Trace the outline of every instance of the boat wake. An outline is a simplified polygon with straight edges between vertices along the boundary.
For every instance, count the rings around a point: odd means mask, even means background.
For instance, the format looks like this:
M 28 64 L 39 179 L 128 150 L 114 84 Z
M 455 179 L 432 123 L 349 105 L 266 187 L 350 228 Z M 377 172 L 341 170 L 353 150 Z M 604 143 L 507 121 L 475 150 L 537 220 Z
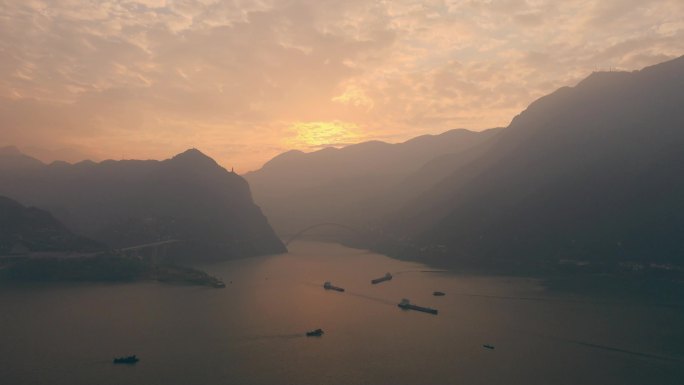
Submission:
M 409 273 L 447 273 L 450 271 L 446 270 L 419 270 L 415 269 L 417 270 L 406 270 L 393 273 L 391 274 L 395 275 L 399 275 Z
M 396 306 L 396 301 L 392 301 L 385 299 L 379 298 L 356 292 L 351 291 L 347 291 L 346 294 L 349 295 L 359 298 L 367 300 L 376 302 L 377 303 L 383 304 L 391 306 Z
M 251 342 L 266 340 L 286 340 L 306 337 L 304 333 L 292 333 L 290 334 L 268 334 L 252 336 L 243 338 L 242 341 Z
M 633 307 L 637 306 L 642 307 L 659 307 L 680 308 L 684 307 L 679 304 L 657 303 L 639 303 L 623 301 L 607 300 L 574 299 L 566 298 L 538 297 L 492 295 L 469 293 L 452 293 L 455 295 L 470 297 L 476 297 L 509 300 L 528 301 L 566 303 L 574 303 L 581 304 L 602 305 L 625 306 Z
M 622 353 L 637 356 L 656 359 L 660 360 L 680 362 L 684 362 L 684 359 L 675 357 L 672 357 L 649 353 L 636 351 L 603 345 L 586 342 L 577 340 L 563 339 L 558 338 L 558 340 L 591 348 L 604 350 Z
M 659 360 L 675 362 L 684 362 L 684 357 L 676 357 L 657 354 L 632 350 L 611 346 L 593 343 L 580 340 L 566 338 L 527 331 L 517 330 L 517 332 L 525 334 L 539 338 L 552 340 L 565 343 L 573 344 L 590 348 L 619 353 Z
M 344 289 L 346 290 L 338 295 L 346 295 L 355 297 L 391 306 L 396 306 L 396 301 L 393 301 L 381 298 L 371 296 L 361 293 L 353 291 L 348 290 Z M 318 283 L 310 282 L 305 282 L 304 285 L 320 288 L 322 286 Z

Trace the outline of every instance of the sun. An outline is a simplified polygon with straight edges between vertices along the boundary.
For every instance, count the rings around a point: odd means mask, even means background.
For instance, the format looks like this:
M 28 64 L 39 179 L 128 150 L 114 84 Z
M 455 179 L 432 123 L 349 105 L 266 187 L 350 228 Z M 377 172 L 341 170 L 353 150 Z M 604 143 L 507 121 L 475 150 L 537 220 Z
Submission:
M 313 121 L 309 122 L 297 122 L 289 127 L 295 136 L 287 140 L 287 145 L 297 148 L 316 148 L 332 146 L 341 146 L 359 142 L 362 138 L 361 132 L 356 124 L 348 122 L 336 121 Z

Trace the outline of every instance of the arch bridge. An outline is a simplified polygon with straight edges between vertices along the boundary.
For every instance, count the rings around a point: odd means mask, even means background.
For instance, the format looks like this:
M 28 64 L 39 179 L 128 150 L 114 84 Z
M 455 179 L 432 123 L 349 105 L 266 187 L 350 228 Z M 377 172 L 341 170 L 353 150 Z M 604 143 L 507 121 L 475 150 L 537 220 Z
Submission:
M 159 241 L 145 244 L 122 248 L 117 250 L 120 255 L 125 256 L 129 256 L 133 255 L 141 257 L 141 252 L 147 250 L 151 251 L 151 254 L 144 258 L 156 264 L 165 259 L 167 255 L 169 245 L 179 243 L 186 242 L 183 240 L 171 239 L 169 240 Z
M 315 229 L 323 227 L 335 227 L 344 229 L 348 231 L 357 235 L 363 236 L 365 234 L 357 228 L 348 225 L 332 222 L 323 222 L 325 223 L 320 223 L 309 226 L 290 236 L 284 243 L 286 247 L 294 241 L 298 239 L 304 235 L 308 232 Z

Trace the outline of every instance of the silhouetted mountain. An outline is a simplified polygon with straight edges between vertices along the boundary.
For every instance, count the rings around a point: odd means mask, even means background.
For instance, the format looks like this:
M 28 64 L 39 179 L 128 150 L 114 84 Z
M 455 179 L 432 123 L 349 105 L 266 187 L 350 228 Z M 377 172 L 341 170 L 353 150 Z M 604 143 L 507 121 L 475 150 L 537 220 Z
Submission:
M 684 56 L 677 59 L 630 73 L 595 73 L 572 88 L 563 88 L 534 102 L 489 142 L 452 160 L 452 173 L 389 220 L 387 231 L 420 251 L 422 247 L 424 257 L 433 256 L 437 263 L 454 263 L 459 260 L 479 263 L 502 264 L 576 259 L 598 261 L 636 260 L 641 261 L 684 262 L 684 107 Z
M 99 163 L 88 161 L 71 164 L 59 162 L 17 174 L 13 172 L 0 172 L 0 192 L 26 203 L 50 209 L 54 215 L 75 231 L 106 243 L 113 247 L 124 247 L 172 239 L 184 241 L 174 247 L 177 255 L 185 255 L 196 259 L 236 257 L 284 252 L 285 248 L 276 236 L 260 210 L 253 202 L 248 184 L 243 178 L 220 167 L 216 162 L 194 148 L 165 161 L 141 160 L 104 161 Z
M 48 212 L 34 207 L 26 207 L 13 200 L 6 197 L 0 196 L 0 255 L 21 254 L 32 252 L 57 252 L 86 251 L 96 251 L 104 249 L 104 245 L 74 234 Z
M 24 154 L 19 151 L 17 147 L 13 146 L 7 146 L 5 147 L 0 147 L 0 172 L 7 172 L 11 170 L 18 172 L 39 168 L 45 165 L 39 160 Z
M 279 232 L 290 233 L 312 224 L 324 222 L 362 223 L 370 218 L 376 217 L 390 208 L 394 208 L 386 197 L 394 197 L 397 184 L 432 159 L 443 154 L 461 152 L 483 141 L 493 135 L 496 130 L 477 132 L 460 129 L 437 135 L 424 135 L 399 144 L 372 141 L 338 148 L 327 148 L 309 153 L 290 151 L 277 156 L 265 164 L 262 169 L 244 175 L 253 188 L 256 201 L 261 205 Z

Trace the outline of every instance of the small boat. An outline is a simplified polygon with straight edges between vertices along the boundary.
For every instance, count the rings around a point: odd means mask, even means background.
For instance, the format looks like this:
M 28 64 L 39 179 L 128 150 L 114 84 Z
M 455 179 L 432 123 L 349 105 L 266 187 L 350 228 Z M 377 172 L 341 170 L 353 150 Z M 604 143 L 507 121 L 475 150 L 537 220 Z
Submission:
M 391 280 L 394 277 L 388 272 L 382 277 L 371 280 L 372 285 L 373 284 L 376 284 L 387 281 Z
M 139 360 L 136 355 L 132 355 L 130 356 L 114 358 L 113 361 L 114 364 L 134 364 L 138 362 Z
M 496 348 L 493 345 L 489 344 L 484 344 L 483 347 L 487 349 L 493 350 Z
M 306 336 L 311 337 L 313 336 L 318 337 L 322 336 L 324 333 L 324 332 L 321 328 L 315 330 L 307 332 L 306 335 Z
M 438 310 L 436 309 L 425 307 L 420 306 L 411 304 L 409 300 L 404 298 L 401 301 L 397 306 L 404 310 L 414 310 L 423 312 L 436 315 L 438 314 Z
M 345 290 L 344 288 L 333 286 L 330 281 L 326 281 L 323 286 L 325 290 L 332 290 L 342 292 L 346 291 Z
M 445 294 L 444 292 L 438 291 L 434 291 L 433 294 L 433 296 L 444 296 Z

